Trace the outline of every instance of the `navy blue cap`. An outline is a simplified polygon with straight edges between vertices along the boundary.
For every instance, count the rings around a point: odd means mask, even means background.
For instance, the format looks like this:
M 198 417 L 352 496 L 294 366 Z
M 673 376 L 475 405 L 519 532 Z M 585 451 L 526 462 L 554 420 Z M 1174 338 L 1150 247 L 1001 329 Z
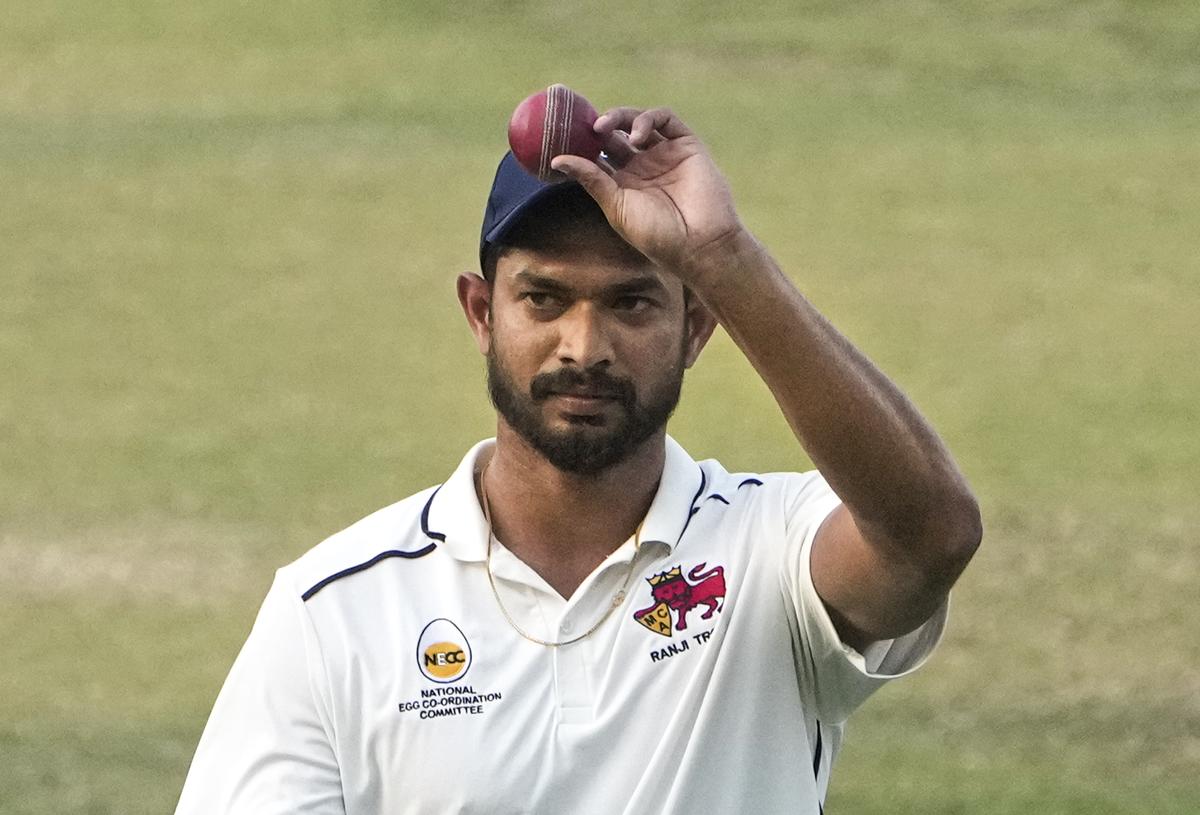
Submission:
M 498 167 L 486 205 L 480 239 L 480 259 L 481 269 L 488 248 L 501 240 L 504 235 L 520 221 L 521 217 L 532 205 L 566 188 L 578 187 L 577 183 L 566 179 L 555 182 L 543 182 L 522 168 L 510 150 L 503 158 Z

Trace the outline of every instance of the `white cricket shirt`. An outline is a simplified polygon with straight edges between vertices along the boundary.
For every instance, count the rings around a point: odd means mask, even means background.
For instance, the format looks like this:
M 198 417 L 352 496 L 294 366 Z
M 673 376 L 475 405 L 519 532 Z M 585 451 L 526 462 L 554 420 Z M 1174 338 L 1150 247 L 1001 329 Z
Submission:
M 626 599 L 590 637 L 552 649 L 523 639 L 502 616 L 485 576 L 486 526 L 473 485 L 477 459 L 493 442 L 475 446 L 447 482 L 383 509 L 330 538 L 278 572 L 257 620 L 222 689 L 195 755 L 177 811 L 181 815 L 304 813 L 374 815 L 409 813 L 645 813 L 743 812 L 818 815 L 846 717 L 884 681 L 918 668 L 941 636 L 945 607 L 914 633 L 869 647 L 865 657 L 841 642 L 810 580 L 809 555 L 816 529 L 839 501 L 819 474 L 729 474 L 716 461 L 695 462 L 669 437 L 664 473 L 643 528 L 640 550 L 629 540 L 595 569 L 570 599 L 564 599 L 522 561 L 495 545 L 492 566 L 506 609 L 527 632 L 546 640 L 569 639 L 596 624 L 634 567 Z

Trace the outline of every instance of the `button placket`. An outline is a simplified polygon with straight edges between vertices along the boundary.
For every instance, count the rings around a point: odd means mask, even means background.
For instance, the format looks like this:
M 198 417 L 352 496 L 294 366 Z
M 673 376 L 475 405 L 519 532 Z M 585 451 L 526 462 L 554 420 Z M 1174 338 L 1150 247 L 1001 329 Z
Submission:
M 583 591 L 566 603 L 559 624 L 560 636 L 565 639 L 580 636 L 586 628 L 604 620 L 590 637 L 555 649 L 554 660 L 559 706 L 559 720 L 561 724 L 584 724 L 593 720 L 595 703 L 594 682 L 591 673 L 591 657 L 597 645 L 593 638 L 610 636 L 614 626 L 618 624 L 623 605 L 613 608 L 613 598 L 627 580 L 631 563 L 630 558 L 638 556 L 636 552 L 626 552 L 624 556 L 606 563 L 599 572 L 590 577 L 582 586 Z

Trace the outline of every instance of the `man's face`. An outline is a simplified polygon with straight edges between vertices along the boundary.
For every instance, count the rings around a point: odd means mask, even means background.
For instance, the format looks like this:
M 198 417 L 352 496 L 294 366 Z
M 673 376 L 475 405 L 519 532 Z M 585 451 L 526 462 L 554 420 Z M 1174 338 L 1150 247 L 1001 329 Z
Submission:
M 576 474 L 593 475 L 621 462 L 663 427 L 679 400 L 683 372 L 691 361 L 682 284 L 658 271 L 652 264 L 611 235 L 586 233 L 563 249 L 540 251 L 516 248 L 505 253 L 498 261 L 491 299 L 491 340 L 487 353 L 489 395 L 504 421 L 556 468 Z

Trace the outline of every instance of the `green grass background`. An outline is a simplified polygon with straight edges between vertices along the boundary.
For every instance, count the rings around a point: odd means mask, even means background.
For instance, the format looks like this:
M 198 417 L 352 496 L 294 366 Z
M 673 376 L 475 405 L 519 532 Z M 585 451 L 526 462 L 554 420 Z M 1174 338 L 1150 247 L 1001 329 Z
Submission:
M 480 363 L 453 298 L 454 274 L 473 267 L 479 217 L 513 104 L 553 80 L 569 83 L 601 105 L 670 103 L 707 141 L 732 182 L 743 215 L 815 303 L 898 381 L 942 431 L 982 498 L 986 543 L 957 590 L 948 640 L 925 672 L 885 689 L 853 719 L 826 810 L 832 813 L 1194 813 L 1200 811 L 1200 557 L 1197 553 L 1200 373 L 1200 6 L 1191 2 L 617 2 L 217 2 L 16 0 L 0 29 L 0 813 L 159 813 L 171 810 L 208 710 L 276 567 L 363 514 L 442 478 L 491 424 Z M 733 470 L 806 467 L 766 391 L 725 336 L 718 336 L 690 377 L 672 432 L 699 457 L 718 456 Z

